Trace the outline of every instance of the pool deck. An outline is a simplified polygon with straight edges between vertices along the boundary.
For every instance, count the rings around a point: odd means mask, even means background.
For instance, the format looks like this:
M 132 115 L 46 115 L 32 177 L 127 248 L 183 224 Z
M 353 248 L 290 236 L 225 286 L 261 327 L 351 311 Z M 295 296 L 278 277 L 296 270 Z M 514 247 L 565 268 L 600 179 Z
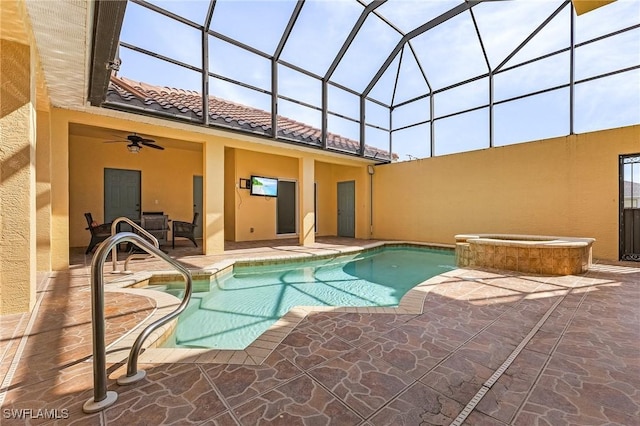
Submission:
M 266 353 L 241 364 L 180 354 L 144 365 L 142 353 L 140 367 L 149 373 L 141 382 L 121 387 L 114 382 L 126 369 L 122 362 L 109 363 L 109 389 L 119 392 L 117 403 L 100 413 L 84 414 L 81 405 L 93 395 L 89 258 L 74 249 L 70 271 L 39 277 L 36 308 L 33 314 L 3 316 L 0 330 L 1 424 L 78 424 L 82 425 L 167 424 L 244 425 L 268 424 L 411 425 L 423 424 L 516 425 L 608 424 L 637 425 L 640 415 L 640 263 L 609 263 L 596 260 L 588 273 L 572 276 L 548 276 L 493 270 L 457 269 L 423 285 L 420 312 L 375 313 L 367 312 L 303 312 Z M 224 255 L 204 256 L 185 244 L 167 251 L 190 269 L 206 268 L 225 260 L 335 252 L 368 245 L 371 241 L 320 237 L 314 247 L 300 247 L 292 240 L 227 245 Z M 116 341 L 154 312 L 156 301 L 142 295 L 106 292 L 107 344 Z M 169 270 L 157 260 L 133 260 L 133 270 Z

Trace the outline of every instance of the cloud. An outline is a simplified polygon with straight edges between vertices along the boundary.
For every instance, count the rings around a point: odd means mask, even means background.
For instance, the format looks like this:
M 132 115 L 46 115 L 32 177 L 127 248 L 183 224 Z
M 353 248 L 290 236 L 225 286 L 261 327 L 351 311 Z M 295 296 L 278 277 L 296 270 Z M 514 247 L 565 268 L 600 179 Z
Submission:
M 267 59 L 255 54 L 213 37 L 210 37 L 209 44 L 209 49 L 210 71 L 217 74 L 266 90 L 270 90 L 271 86 L 271 62 Z
M 520 0 L 522 1 L 494 2 L 483 2 L 472 9 L 492 68 L 494 68 L 499 64 L 541 24 L 561 3 L 557 0 Z M 555 43 L 554 37 L 546 38 L 546 44 Z M 552 49 L 543 49 L 548 51 Z
M 335 57 L 361 12 L 363 8 L 360 4 L 354 1 L 313 1 L 305 3 L 282 53 L 282 59 L 294 64 L 305 68 L 319 75 L 324 75 Z
M 426 23 L 462 3 L 458 0 L 397 0 L 388 2 L 377 8 L 378 12 L 397 26 L 405 33 L 407 33 L 425 23 Z
M 626 126 L 640 123 L 640 96 L 638 92 L 638 81 L 640 81 L 640 70 L 634 70 L 600 79 L 594 80 L 576 85 L 576 132 L 580 133 L 597 130 Z
M 469 13 L 463 13 L 415 38 L 412 42 L 418 57 L 425 71 L 427 78 L 434 89 L 442 88 L 466 79 L 480 75 L 488 71 L 475 30 L 472 23 Z
M 130 2 L 127 6 L 121 34 L 120 40 L 186 63 L 201 68 L 201 33 L 192 28 L 144 7 Z M 195 48 L 185 48 L 185 46 L 192 46 Z
M 332 78 L 332 80 L 361 92 L 365 89 L 398 43 L 402 39 L 400 35 L 375 15 L 369 15 L 342 59 Z
M 578 43 L 627 27 L 638 24 L 640 19 L 640 1 L 636 0 L 617 0 L 612 3 L 576 17 L 576 42 Z
M 295 0 L 261 1 L 253 1 L 241 0 L 223 1 L 217 0 L 211 26 L 214 30 L 260 50 L 270 55 L 274 53 L 295 6 Z

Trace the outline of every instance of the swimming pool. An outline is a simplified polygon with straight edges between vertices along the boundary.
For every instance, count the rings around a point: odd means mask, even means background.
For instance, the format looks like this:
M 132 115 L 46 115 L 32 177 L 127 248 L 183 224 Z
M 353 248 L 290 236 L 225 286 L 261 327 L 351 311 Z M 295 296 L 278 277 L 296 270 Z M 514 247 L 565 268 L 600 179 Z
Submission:
M 195 282 L 192 297 L 188 307 L 180 316 L 174 334 L 162 345 L 166 347 L 200 347 L 222 349 L 244 349 L 294 306 L 358 306 L 395 307 L 409 290 L 429 278 L 454 268 L 455 258 L 453 251 L 448 250 L 402 246 L 378 248 L 361 253 L 310 261 L 281 263 L 261 266 L 236 266 L 233 271 L 206 281 Z M 184 283 L 164 283 L 160 285 L 149 285 L 152 289 L 164 291 L 182 298 Z

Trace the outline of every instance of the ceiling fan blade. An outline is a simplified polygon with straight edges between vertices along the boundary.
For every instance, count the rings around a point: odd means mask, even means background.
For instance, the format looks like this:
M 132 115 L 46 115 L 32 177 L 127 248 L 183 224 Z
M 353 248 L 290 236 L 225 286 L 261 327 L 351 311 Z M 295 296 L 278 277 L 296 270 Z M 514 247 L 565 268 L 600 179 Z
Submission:
M 157 145 L 156 144 L 155 140 L 142 137 L 136 133 L 132 133 L 124 137 L 117 135 L 111 135 L 120 139 L 114 140 L 102 141 L 105 143 L 109 143 L 124 142 L 130 144 L 127 146 L 144 146 L 160 150 L 164 150 L 164 147 Z
M 143 141 L 141 142 L 144 146 L 148 147 L 161 150 L 164 150 L 164 147 Z

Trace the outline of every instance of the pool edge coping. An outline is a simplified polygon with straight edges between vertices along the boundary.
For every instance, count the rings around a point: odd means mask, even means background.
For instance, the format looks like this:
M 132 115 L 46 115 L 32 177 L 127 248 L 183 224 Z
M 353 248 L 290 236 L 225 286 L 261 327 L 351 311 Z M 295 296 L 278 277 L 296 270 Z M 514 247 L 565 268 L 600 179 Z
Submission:
M 306 316 L 312 313 L 323 312 L 372 314 L 408 314 L 419 315 L 423 313 L 423 304 L 427 294 L 435 284 L 439 284 L 460 275 L 465 269 L 457 268 L 432 277 L 416 285 L 403 296 L 398 307 L 342 307 L 320 306 L 294 306 L 243 350 L 226 350 L 207 348 L 163 348 L 157 347 L 175 327 L 177 319 L 173 320 L 154 331 L 144 344 L 137 362 L 142 364 L 187 363 L 252 365 L 261 365 Z M 133 287 L 134 284 L 146 281 L 157 276 L 175 276 L 175 272 L 159 271 L 143 271 L 114 280 L 105 285 L 105 291 L 141 295 L 155 302 L 155 307 L 151 314 L 127 333 L 108 346 L 107 363 L 119 363 L 125 361 L 140 330 L 174 310 L 180 302 L 178 298 L 166 293 Z M 442 244 L 406 241 L 380 241 L 355 247 L 331 248 L 332 253 L 291 252 L 281 255 L 243 259 L 226 259 L 194 271 L 194 275 L 205 275 L 210 276 L 229 271 L 238 263 L 242 266 L 248 266 L 283 263 L 298 260 L 320 259 L 368 251 L 386 246 L 413 246 L 447 250 L 453 250 L 455 246 Z M 325 248 L 312 248 L 319 251 Z

